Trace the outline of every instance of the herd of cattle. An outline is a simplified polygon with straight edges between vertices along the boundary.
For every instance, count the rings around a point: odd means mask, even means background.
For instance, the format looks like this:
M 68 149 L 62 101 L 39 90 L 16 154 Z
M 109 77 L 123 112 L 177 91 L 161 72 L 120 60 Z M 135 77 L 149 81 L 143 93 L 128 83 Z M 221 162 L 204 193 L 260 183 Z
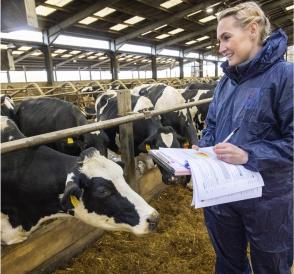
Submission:
M 121 165 L 107 158 L 107 149 L 119 153 L 118 127 L 112 127 L 104 130 L 73 136 L 48 144 L 2 154 L 1 159 L 2 190 L 1 215 L 1 235 L 2 243 L 8 245 L 24 241 L 41 223 L 49 219 L 58 217 L 73 216 L 91 225 L 107 230 L 118 230 L 129 231 L 136 234 L 144 234 L 153 231 L 157 225 L 159 218 L 158 212 L 150 206 L 135 192 L 129 187 L 123 176 Z M 87 124 L 88 121 L 78 108 L 71 103 L 55 98 L 26 99 L 15 106 L 10 96 L 1 95 L 1 143 L 7 142 L 31 136 Z M 203 128 L 204 121 L 208 108 L 208 104 L 188 109 L 179 110 L 143 120 L 133 122 L 135 156 L 160 147 L 183 147 L 197 144 L 197 130 Z M 141 85 L 131 90 L 131 102 L 133 112 L 166 108 L 193 101 L 213 97 L 213 87 L 196 86 L 192 84 L 182 91 L 177 90 L 164 84 Z M 95 110 L 97 121 L 112 119 L 117 117 L 117 91 L 110 90 L 98 94 L 96 99 Z M 170 177 L 162 171 L 163 179 L 165 183 Z

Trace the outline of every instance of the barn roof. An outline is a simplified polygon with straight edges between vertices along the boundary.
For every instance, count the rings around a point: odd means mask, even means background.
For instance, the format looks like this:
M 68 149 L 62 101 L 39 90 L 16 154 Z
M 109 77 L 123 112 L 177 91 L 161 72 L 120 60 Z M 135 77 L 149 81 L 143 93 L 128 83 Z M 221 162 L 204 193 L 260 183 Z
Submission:
M 40 30 L 49 34 L 49 40 L 54 41 L 59 34 L 74 36 L 82 38 L 100 39 L 110 42 L 111 48 L 118 50 L 120 66 L 128 69 L 143 68 L 149 65 L 151 61 L 143 54 L 133 54 L 120 51 L 124 43 L 149 46 L 159 55 L 163 49 L 169 49 L 180 50 L 184 56 L 191 52 L 197 52 L 207 54 L 217 55 L 216 24 L 216 13 L 227 7 L 232 6 L 245 1 L 224 1 L 210 0 L 206 1 L 192 0 L 107 0 L 36 0 L 36 8 Z M 103 69 L 109 66 L 109 50 L 94 50 L 86 45 L 82 47 L 51 44 L 52 57 L 54 66 L 60 69 L 81 68 Z M 284 29 L 289 38 L 288 44 L 293 46 L 293 0 L 260 0 L 259 3 L 272 23 L 273 29 L 280 27 Z M 39 44 L 15 42 L 16 46 L 14 56 L 17 68 L 24 66 L 28 69 L 37 69 L 43 67 L 44 59 L 42 52 L 38 50 Z M 158 66 L 169 66 L 176 62 L 176 58 L 158 56 Z M 6 44 L 12 41 L 2 39 L 2 43 Z M 24 50 L 19 47 L 24 46 L 32 47 Z M 206 9 L 211 7 L 211 11 Z

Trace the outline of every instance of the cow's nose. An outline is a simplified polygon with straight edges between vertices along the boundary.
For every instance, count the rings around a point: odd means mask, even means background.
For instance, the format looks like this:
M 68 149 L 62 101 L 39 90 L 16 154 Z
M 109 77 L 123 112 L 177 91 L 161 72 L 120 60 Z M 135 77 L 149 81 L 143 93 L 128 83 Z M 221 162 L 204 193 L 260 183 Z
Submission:
M 150 231 L 154 231 L 158 224 L 160 217 L 157 211 L 153 212 L 155 213 L 151 213 L 153 214 L 148 217 L 150 218 L 147 218 L 148 226 L 148 227 Z

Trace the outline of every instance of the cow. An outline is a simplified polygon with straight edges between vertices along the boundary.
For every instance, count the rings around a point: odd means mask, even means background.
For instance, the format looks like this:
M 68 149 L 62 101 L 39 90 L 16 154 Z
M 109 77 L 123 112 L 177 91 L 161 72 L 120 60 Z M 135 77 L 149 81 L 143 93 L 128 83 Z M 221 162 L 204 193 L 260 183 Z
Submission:
M 9 245 L 23 241 L 46 220 L 61 217 L 74 217 L 92 226 L 106 230 L 128 231 L 137 235 L 147 234 L 155 229 L 159 220 L 159 215 L 157 211 L 145 202 L 141 196 L 131 189 L 124 179 L 122 167 L 103 156 L 94 148 L 89 148 L 81 152 L 78 157 L 65 154 L 52 149 L 47 146 L 42 145 L 36 147 L 28 148 L 3 154 L 1 161 L 1 238 L 2 244 Z M 6 142 L 10 140 L 17 140 L 25 137 L 19 130 L 14 122 L 7 117 L 1 115 L 1 142 Z
M 190 84 L 192 85 L 187 86 L 185 90 L 182 92 L 182 96 L 184 97 L 186 102 L 194 102 L 200 100 L 211 98 L 213 97 L 213 89 L 196 89 L 194 84 Z M 189 108 L 191 115 L 192 118 L 195 123 L 196 127 L 198 131 L 198 135 L 201 136 L 201 132 L 204 128 L 205 124 L 205 119 L 208 111 L 209 105 L 211 103 L 207 103 Z M 199 84 L 196 85 L 199 86 Z
M 172 127 L 163 127 L 159 117 L 152 117 L 147 119 L 133 122 L 134 142 L 134 151 L 136 157 L 141 152 L 147 152 L 151 149 L 155 149 L 161 147 L 180 147 L 180 143 L 182 139 L 174 130 Z M 97 121 L 102 121 L 116 118 L 118 117 L 117 100 L 117 91 L 109 90 L 99 96 L 96 101 L 95 107 L 96 109 Z M 135 96 L 131 95 L 131 104 L 133 112 L 140 112 L 144 110 L 153 110 L 154 106 L 148 98 L 143 96 Z M 120 128 L 116 126 L 105 130 L 110 140 L 109 147 L 112 151 L 117 152 L 119 151 L 118 142 L 115 141 Z
M 160 110 L 169 107 L 177 106 L 185 103 L 185 100 L 181 94 L 175 88 L 160 83 L 158 84 L 147 84 L 136 87 L 131 90 L 131 94 L 139 96 L 145 96 L 149 98 L 153 104 L 156 110 Z M 182 109 L 180 110 L 161 114 L 161 121 L 164 126 L 170 126 L 175 129 L 175 131 L 187 141 L 186 143 L 190 147 L 198 142 L 197 136 L 197 132 L 192 120 L 190 113 L 187 109 Z
M 1 116 L 6 116 L 12 119 L 14 118 L 14 109 L 15 105 L 12 98 L 10 96 L 2 94 L 1 97 Z
M 80 108 L 82 112 L 88 120 L 89 119 L 95 119 L 96 117 L 95 106 L 95 102 L 99 94 L 104 92 L 105 91 L 100 89 L 102 88 L 98 86 L 87 86 L 83 88 L 82 88 L 80 92 L 81 92 L 82 98 L 83 103 Z
M 43 98 L 29 99 L 23 101 L 15 107 L 14 115 L 14 119 L 19 128 L 24 134 L 26 136 L 32 136 L 69 128 L 80 126 L 88 124 L 88 122 L 86 118 L 76 106 L 71 103 L 55 98 Z M 107 147 L 109 140 L 103 129 L 95 132 L 72 136 L 49 144 L 50 147 L 64 153 L 69 154 L 74 156 L 78 156 L 82 150 L 91 147 L 95 147 L 100 151 L 102 155 L 107 155 Z

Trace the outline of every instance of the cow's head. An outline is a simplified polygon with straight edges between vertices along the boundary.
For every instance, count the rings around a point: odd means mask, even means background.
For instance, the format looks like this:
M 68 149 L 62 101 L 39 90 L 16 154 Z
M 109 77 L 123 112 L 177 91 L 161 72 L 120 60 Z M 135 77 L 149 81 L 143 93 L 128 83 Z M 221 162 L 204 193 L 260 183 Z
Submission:
M 93 147 L 84 151 L 81 155 L 78 169 L 68 175 L 64 193 L 61 202 L 62 206 L 65 211 L 70 212 L 77 218 L 91 225 L 107 230 L 122 230 L 131 232 L 135 234 L 145 234 L 154 230 L 157 225 L 159 219 L 159 215 L 157 211 L 146 203 L 144 199 L 131 189 L 124 179 L 123 175 L 123 171 L 120 166 L 104 157 Z
M 15 140 L 20 139 L 25 137 L 20 131 L 16 125 L 13 120 L 10 119 L 6 116 L 1 116 L 1 143 L 2 143 Z
M 14 103 L 11 97 L 7 95 L 1 95 L 1 114 L 2 116 L 6 116 L 12 119 L 14 118 Z
M 104 131 L 101 130 L 100 132 L 99 130 L 94 132 L 84 134 L 83 137 L 83 139 L 81 143 L 81 149 L 84 150 L 88 148 L 93 147 L 97 149 L 100 153 L 101 155 L 106 156 L 107 156 L 107 148 L 109 143 L 109 139 L 107 135 Z
M 138 147 L 139 151 L 142 152 L 147 152 L 151 149 L 157 149 L 160 147 L 176 148 L 180 148 L 182 143 L 183 139 L 179 134 L 177 134 L 173 128 L 169 126 L 164 126 L 166 127 L 160 127 L 155 133 L 144 140 Z

